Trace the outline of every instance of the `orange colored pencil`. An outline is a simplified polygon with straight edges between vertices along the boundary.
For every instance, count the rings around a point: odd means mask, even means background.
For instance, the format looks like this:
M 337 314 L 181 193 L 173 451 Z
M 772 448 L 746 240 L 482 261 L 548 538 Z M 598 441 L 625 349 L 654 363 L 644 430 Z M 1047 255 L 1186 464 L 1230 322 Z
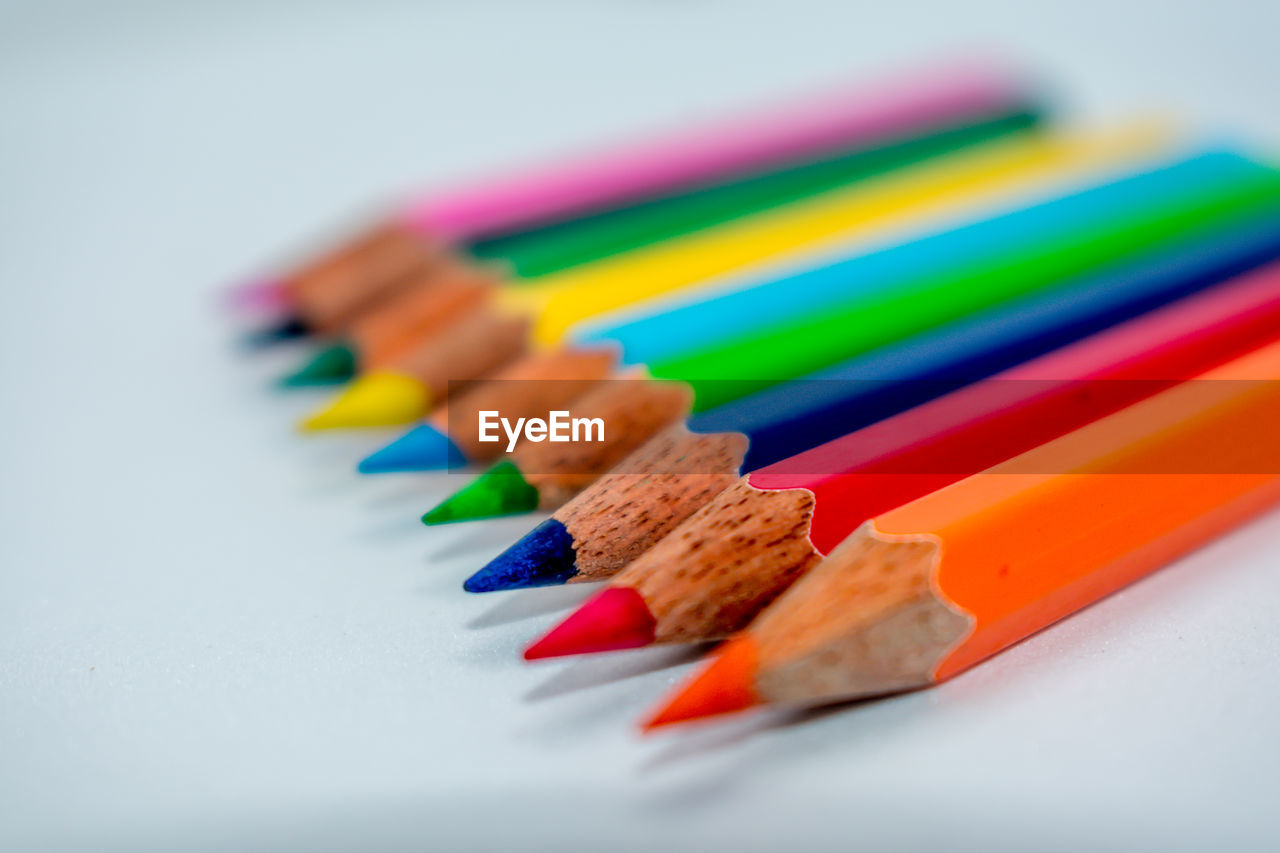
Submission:
M 1280 501 L 1280 343 L 1275 343 L 988 470 L 878 516 L 862 526 L 724 647 L 711 665 L 670 699 L 646 724 L 650 728 L 767 704 L 805 706 L 854 699 L 928 686 L 948 678 L 1157 569 Z

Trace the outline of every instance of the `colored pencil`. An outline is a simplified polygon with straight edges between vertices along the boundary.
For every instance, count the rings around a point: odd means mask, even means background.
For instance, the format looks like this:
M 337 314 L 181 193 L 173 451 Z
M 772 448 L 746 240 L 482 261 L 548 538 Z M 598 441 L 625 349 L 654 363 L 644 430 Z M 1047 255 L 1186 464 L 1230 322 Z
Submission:
M 652 318 L 615 324 L 616 335 L 597 327 L 574 344 L 590 348 L 609 345 L 616 339 L 622 342 L 624 358 L 644 355 L 649 363 L 750 330 L 770 319 L 776 321 L 833 300 L 891 290 L 901 281 L 1003 251 L 1006 246 L 1043 238 L 1046 233 L 1088 223 L 1121 207 L 1149 200 L 1149 183 L 1160 183 L 1166 177 L 1157 169 L 1151 179 L 1117 180 L 1081 191 L 1077 183 L 1073 195 L 1052 198 L 1024 209 L 1002 210 L 993 219 L 964 219 L 960 228 L 930 232 L 924 237 L 868 253 L 859 246 L 851 247 L 842 258 L 794 273 L 748 280 L 739 289 L 708 294 L 704 300 L 656 308 Z M 412 470 L 436 470 L 448 467 L 461 457 L 471 462 L 493 459 L 493 453 L 468 458 L 458 444 L 476 445 L 472 435 L 459 435 L 456 440 L 429 423 L 414 428 L 360 468 L 367 473 Z M 1186 180 L 1212 184 L 1241 165 L 1237 156 L 1208 154 L 1206 162 L 1186 168 Z M 388 400 L 387 408 L 399 412 L 402 407 Z M 1190 176 L 1202 168 L 1205 173 L 1196 179 Z M 697 321 L 682 318 L 692 314 Z
M 1060 183 L 1151 150 L 1154 132 L 1149 126 L 1130 127 L 1114 133 L 1026 140 L 992 144 L 979 151 L 956 154 L 888 176 L 633 253 L 622 259 L 600 262 L 525 287 L 500 289 L 493 311 L 500 316 L 521 315 L 535 325 L 537 345 L 557 345 L 562 332 L 589 317 L 676 291 L 705 284 L 712 275 L 744 270 L 767 259 L 859 237 L 865 239 L 926 217 L 972 211 L 975 204 L 997 204 L 1046 184 Z M 360 397 L 364 409 L 351 425 L 405 423 L 405 412 L 426 413 L 427 390 L 409 388 L 401 381 L 384 382 L 373 373 L 356 381 L 345 393 Z M 367 380 L 384 388 L 404 386 L 403 398 L 382 399 L 359 386 Z M 332 413 L 321 420 L 332 427 L 344 424 Z M 353 414 L 356 409 L 340 397 L 335 405 Z M 435 342 L 428 339 L 419 345 L 429 349 Z
M 1033 130 L 1044 121 L 1044 110 L 1033 102 L 1020 100 L 978 107 L 969 113 L 945 116 L 941 120 L 908 128 L 903 132 L 863 142 L 836 155 L 727 183 L 598 214 L 544 228 L 469 246 L 467 255 L 499 264 L 515 279 L 533 279 L 756 213 L 948 152 Z
M 331 328 L 449 245 L 458 245 L 535 228 L 616 207 L 770 171 L 995 108 L 1025 98 L 1025 86 L 1013 76 L 997 69 L 952 63 L 816 99 L 795 100 L 741 118 L 595 154 L 568 158 L 556 167 L 543 164 L 523 172 L 430 195 L 411 203 L 354 239 L 277 280 L 253 285 L 254 303 L 275 302 L 290 310 L 296 332 Z
M 1005 372 L 751 474 L 734 484 L 615 576 L 608 587 L 528 650 L 531 658 L 646 645 L 722 638 L 744 627 L 756 613 L 866 520 L 1011 458 L 1166 390 L 1170 385 L 1212 369 L 1280 336 L 1280 262 L 1090 337 Z
M 1249 161 L 1211 155 L 1110 186 L 1120 187 L 1150 186 L 1139 205 L 1114 205 L 1082 227 L 1049 234 L 1007 252 L 896 284 L 891 290 L 825 307 L 821 314 L 780 329 L 768 329 L 753 338 L 732 340 L 724 345 L 647 367 L 651 378 L 682 381 L 694 390 L 696 411 L 707 408 L 864 353 L 903 337 L 1143 254 L 1154 247 L 1171 245 L 1259 211 L 1276 211 L 1280 196 L 1280 173 L 1258 164 L 1245 168 L 1237 179 L 1214 180 L 1213 189 L 1180 197 L 1171 185 L 1158 192 L 1159 179 L 1202 163 L 1245 164 Z M 520 486 L 518 465 L 503 464 L 500 473 L 487 472 L 423 516 L 427 524 L 481 517 L 468 514 L 476 507 L 503 507 L 502 515 L 533 510 L 528 489 Z M 545 495 L 535 506 L 546 510 L 560 505 Z M 581 483 L 584 469 L 561 471 Z M 573 454 L 561 455 L 568 464 Z
M 997 273 L 985 268 L 971 273 L 968 288 L 936 287 L 885 295 L 873 304 L 827 306 L 829 310 L 770 328 L 764 335 L 747 335 L 724 345 L 708 348 L 663 363 L 656 378 L 684 378 L 694 386 L 700 411 L 747 393 L 740 383 L 715 382 L 723 362 L 732 361 L 739 375 L 755 377 L 748 384 L 759 388 L 810 372 L 838 360 L 830 356 L 849 352 L 849 330 L 860 326 L 864 351 L 945 319 L 958 301 L 968 303 L 975 290 L 999 291 L 1001 299 L 1027 291 L 1025 265 L 1035 263 L 1036 249 L 1022 246 L 1012 251 Z M 1102 263 L 1116 262 L 1163 240 L 1168 228 L 1177 233 L 1172 239 L 1184 239 L 1221 215 L 1223 221 L 1235 221 L 1274 209 L 1277 172 L 1267 168 L 1260 181 L 1238 195 L 1220 184 L 1203 203 L 1194 204 L 1180 217 L 1172 204 L 1159 212 L 1154 222 L 1108 233 L 1103 229 L 1085 243 L 1068 238 L 1048 254 L 1066 267 L 1057 273 L 1058 279 L 1080 274 Z M 787 347 L 787 341 L 805 339 L 804 347 Z
M 992 468 L 871 518 L 722 650 L 710 666 L 668 700 L 645 724 L 651 728 L 768 704 L 808 706 L 921 688 L 943 681 L 1234 529 L 1280 500 L 1280 345 L 1274 343 L 1201 376 Z
M 908 226 L 914 234 L 950 229 L 1070 192 L 1082 181 L 1092 183 L 1100 170 L 1108 174 L 1134 169 L 1134 161 L 1150 161 L 1153 150 L 1162 148 L 1167 136 L 1158 124 L 1139 122 L 1112 130 L 1050 134 L 996 141 L 975 150 L 958 152 L 793 205 L 633 253 L 609 263 L 584 267 L 557 278 L 553 285 L 507 289 L 501 295 L 506 309 L 529 311 L 535 315 L 534 340 L 540 344 L 553 344 L 589 319 L 626 309 L 647 312 L 644 302 L 660 299 L 699 300 L 705 293 L 741 288 L 733 277 L 761 264 L 807 263 L 814 254 L 840 257 L 848 252 L 850 238 L 865 240 L 868 225 L 883 233 L 890 226 Z M 610 287 L 599 286 L 600 271 L 607 271 Z
M 593 485 L 466 581 L 464 588 L 475 593 L 609 578 L 642 554 L 718 494 L 695 480 L 722 482 L 726 488 L 741 472 L 759 469 L 1073 342 L 1280 257 L 1280 215 L 1279 211 L 1255 225 L 1207 233 L 1104 273 L 1016 300 L 888 345 L 809 378 L 782 385 L 691 417 L 683 433 L 662 434 Z M 743 453 L 705 458 L 700 447 L 742 444 Z M 1238 320 L 1247 324 L 1258 313 L 1251 305 Z M 1221 301 L 1204 306 L 1212 317 Z
M 639 247 L 735 220 L 962 148 L 1030 130 L 1038 121 L 1038 113 L 1027 107 L 1016 106 L 996 115 L 955 127 L 930 128 L 926 134 L 846 155 L 833 161 L 818 162 L 732 184 L 607 213 L 485 244 L 482 252 L 473 248 L 471 253 L 489 262 L 479 269 L 504 272 L 503 284 L 517 285 Z M 360 338 L 341 334 L 286 378 L 286 385 L 336 384 L 352 379 L 358 372 L 377 366 L 377 361 L 368 356 Z M 391 291 L 365 311 L 402 312 L 395 306 L 406 299 L 402 288 Z M 430 313 L 427 306 L 416 306 L 414 314 Z M 359 313 L 349 323 L 359 323 Z

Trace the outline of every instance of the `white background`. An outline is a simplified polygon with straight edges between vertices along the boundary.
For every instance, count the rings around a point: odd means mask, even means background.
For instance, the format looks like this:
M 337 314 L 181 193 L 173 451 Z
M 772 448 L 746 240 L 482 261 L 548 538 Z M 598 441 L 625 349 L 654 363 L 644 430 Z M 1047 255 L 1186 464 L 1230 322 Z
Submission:
M 1159 848 L 1272 847 L 1280 843 L 1280 677 L 1280 514 L 1262 520 L 944 686 L 925 693 L 797 719 L 757 718 L 674 736 L 639 738 L 633 721 L 688 669 L 688 653 L 648 652 L 533 667 L 518 661 L 519 649 L 582 595 L 582 589 L 467 597 L 459 582 L 528 527 L 528 519 L 426 531 L 416 516 L 463 480 L 445 476 L 358 480 L 350 466 L 383 436 L 299 438 L 290 426 L 318 397 L 277 395 L 266 386 L 299 352 L 240 353 L 217 299 L 225 287 L 397 193 L 554 152 L 969 47 L 1010 54 L 1057 83 L 1071 112 L 1099 117 L 1164 106 L 1200 128 L 1280 147 L 1280 3 L 1037 2 L 378 4 L 220 2 L 204 4 L 51 2 L 0 7 L 0 463 L 0 847 L 8 849 L 459 849 L 638 850 Z

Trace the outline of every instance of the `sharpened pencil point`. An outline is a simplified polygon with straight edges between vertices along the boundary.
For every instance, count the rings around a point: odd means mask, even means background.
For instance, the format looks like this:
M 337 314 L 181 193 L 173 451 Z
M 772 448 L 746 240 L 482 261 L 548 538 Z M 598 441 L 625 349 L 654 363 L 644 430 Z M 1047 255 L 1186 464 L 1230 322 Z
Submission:
M 478 593 L 564 584 L 577 573 L 575 554 L 572 537 L 561 522 L 553 518 L 545 521 L 465 581 L 463 586 L 467 592 Z
M 638 648 L 654 643 L 656 622 L 643 598 L 633 588 L 620 586 L 608 588 L 589 599 L 565 620 L 526 649 L 523 657 L 527 660 Z
M 428 424 L 419 424 L 389 444 L 371 454 L 359 463 L 358 472 L 368 474 L 417 471 L 431 471 L 465 467 L 469 461 L 448 435 Z
M 708 666 L 679 688 L 640 727 L 647 732 L 653 729 L 746 710 L 761 703 L 753 685 L 758 665 L 758 653 L 754 641 L 746 637 L 738 637 L 725 643 Z
M 296 371 L 280 379 L 278 384 L 285 388 L 340 384 L 355 378 L 358 368 L 356 352 L 349 346 L 338 342 L 324 348 L 314 355 Z
M 537 490 L 527 482 L 513 462 L 505 460 L 495 465 L 421 517 L 423 523 L 429 526 L 532 512 L 538 508 L 539 498 Z
M 411 377 L 389 372 L 366 374 L 352 384 L 327 407 L 308 418 L 300 425 L 306 431 L 318 430 L 401 425 L 420 418 L 425 414 L 429 404 L 429 393 L 421 383 Z

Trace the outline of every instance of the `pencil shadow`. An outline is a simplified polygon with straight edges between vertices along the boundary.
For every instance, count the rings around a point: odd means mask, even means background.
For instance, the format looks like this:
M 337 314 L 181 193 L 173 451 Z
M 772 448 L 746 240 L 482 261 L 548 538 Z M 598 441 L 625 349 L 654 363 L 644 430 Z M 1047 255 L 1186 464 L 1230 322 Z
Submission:
M 718 753 L 744 744 L 750 740 L 793 723 L 797 713 L 777 710 L 762 710 L 735 718 L 713 719 L 689 725 L 685 731 L 674 732 L 660 730 L 656 733 L 645 733 L 644 736 L 653 738 L 664 737 L 673 738 L 672 742 L 637 767 L 637 774 L 645 775 L 713 753 Z
M 452 598 L 463 592 L 461 588 L 461 584 L 455 576 L 440 574 L 433 574 L 422 579 L 412 586 L 412 592 L 417 596 L 426 598 L 439 599 L 443 596 L 447 599 Z
M 501 599 L 496 605 L 467 624 L 467 628 L 478 629 L 496 627 L 569 609 L 575 607 L 596 591 L 596 584 L 568 584 L 562 586 L 523 590 L 513 593 L 480 593 L 480 595 L 490 595 Z
M 327 500 L 346 499 L 359 492 L 362 487 L 360 483 L 344 472 L 323 469 L 323 467 L 304 464 L 305 469 L 298 481 L 298 488 L 303 498 Z
M 687 664 L 704 655 L 710 644 L 658 647 L 630 652 L 611 653 L 582 659 L 557 672 L 550 678 L 527 693 L 523 698 L 526 702 L 537 702 Z
M 371 511 L 380 511 L 412 507 L 417 510 L 418 517 L 443 496 L 434 479 L 429 476 L 397 475 L 371 475 L 359 474 L 352 465 L 352 475 L 377 486 L 380 490 L 365 501 L 365 507 Z
M 270 411 L 291 414 L 294 420 L 298 420 L 328 401 L 334 395 L 331 389 L 288 389 L 279 387 L 278 378 L 292 366 L 292 362 L 278 359 L 260 361 L 247 365 L 243 376 L 244 382 L 237 387 L 240 397 L 258 406 L 269 407 Z
M 822 748 L 829 738 L 838 737 L 843 745 L 862 740 L 883 737 L 888 731 L 917 723 L 920 716 L 936 706 L 933 696 L 924 690 L 836 703 L 803 710 L 765 709 L 741 715 L 741 719 L 711 719 L 689 726 L 688 733 L 677 733 L 671 744 L 638 766 L 637 773 L 644 775 L 708 755 L 761 742 L 759 749 L 768 751 L 773 743 L 784 743 L 788 756 Z M 799 732 L 780 741 L 769 739 L 769 735 L 785 732 Z M 840 725 L 844 730 L 837 736 L 825 730 L 824 725 Z
M 385 442 L 386 436 L 378 432 L 350 431 L 319 433 L 306 433 L 290 429 L 289 434 L 295 446 L 294 452 L 303 458 L 305 464 L 311 466 L 322 466 L 340 473 L 354 482 L 358 480 L 356 469 L 357 462 Z
M 429 531 L 421 522 L 418 516 L 406 514 L 397 514 L 380 520 L 366 527 L 355 534 L 358 541 L 374 543 L 403 540 L 412 537 L 420 537 L 428 535 Z
M 437 528 L 441 530 L 457 530 L 461 532 L 427 555 L 429 559 L 439 560 L 467 556 L 475 556 L 478 570 L 483 563 L 496 556 L 495 543 L 503 549 L 516 542 L 544 519 L 544 514 L 505 517 L 475 522 L 462 522 Z

